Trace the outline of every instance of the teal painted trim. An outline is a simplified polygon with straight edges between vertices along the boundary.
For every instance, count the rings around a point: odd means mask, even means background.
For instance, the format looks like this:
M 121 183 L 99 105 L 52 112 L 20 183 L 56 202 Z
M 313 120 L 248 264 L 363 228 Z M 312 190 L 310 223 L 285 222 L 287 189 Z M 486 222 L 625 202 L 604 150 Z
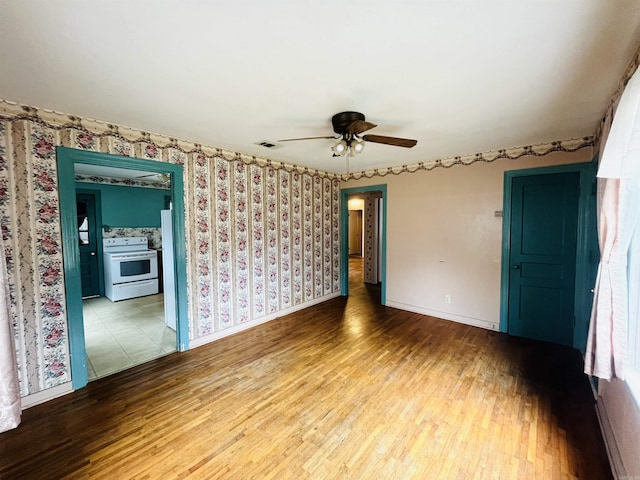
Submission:
M 75 191 L 74 163 L 67 154 L 58 147 L 57 152 L 57 167 L 63 250 L 62 249 L 65 281 L 65 293 L 67 309 L 68 338 L 69 344 L 72 387 L 78 389 L 86 386 L 88 379 L 83 321 L 81 280 L 79 257 L 79 243 L 77 225 L 76 190 Z
M 341 290 L 340 292 L 342 296 L 348 296 L 349 292 L 348 269 L 348 195 L 345 190 L 341 190 L 340 211 L 340 251 L 341 267 L 340 272 L 341 286 Z
M 381 293 L 381 304 L 386 306 L 386 301 L 387 277 L 386 273 L 387 269 L 387 189 L 385 184 L 382 189 L 383 195 L 382 200 L 383 212 L 382 219 L 383 223 L 382 227 L 381 264 L 381 276 L 382 280 Z
M 349 196 L 370 192 L 382 192 L 382 228 L 381 251 L 381 304 L 386 306 L 386 289 L 387 283 L 386 279 L 387 267 L 387 212 L 388 208 L 387 203 L 387 184 L 376 185 L 350 188 L 341 189 L 340 214 L 340 229 L 341 239 L 340 243 L 341 261 L 341 296 L 348 296 L 349 292 L 348 281 L 349 276 L 348 269 L 348 200 Z
M 574 309 L 575 320 L 573 346 L 584 354 L 586 350 L 587 339 L 593 301 L 593 295 L 592 290 L 595 286 L 595 279 L 599 257 L 599 248 L 597 242 L 597 201 L 596 187 L 597 157 L 592 162 L 584 165 L 580 170 L 580 191 L 576 261 L 576 295 Z
M 102 218 L 102 207 L 101 194 L 100 190 L 88 188 L 76 188 L 76 194 L 88 194 L 93 195 L 95 199 L 96 219 L 96 225 L 100 228 L 97 228 L 97 257 L 99 276 L 99 294 L 103 297 L 105 292 L 104 279 L 103 243 L 102 228 L 103 223 Z
M 594 161 L 581 163 L 508 171 L 504 172 L 503 220 L 502 239 L 500 306 L 500 331 L 508 334 L 508 287 L 510 248 L 512 180 L 517 177 L 572 172 L 580 173 L 580 191 L 578 209 L 578 213 L 574 310 L 575 322 L 573 334 L 573 347 L 584 352 L 592 301 L 589 256 L 590 240 L 596 220 L 595 202 L 592 196 L 592 184 L 595 177 Z
M 75 196 L 76 192 L 74 164 L 79 163 L 148 171 L 155 173 L 170 173 L 172 186 L 171 191 L 173 206 L 172 215 L 173 223 L 176 284 L 177 332 L 177 346 L 180 351 L 189 350 L 186 271 L 186 251 L 185 239 L 185 222 L 183 171 L 183 166 L 168 163 L 73 149 L 62 147 L 56 147 L 57 156 L 58 176 L 65 282 L 65 296 L 66 296 L 72 383 L 74 389 L 84 388 L 88 381 L 82 308 L 78 239 Z
M 509 287 L 509 262 L 511 246 L 510 237 L 512 182 L 513 175 L 507 175 L 512 172 L 504 172 L 503 202 L 502 237 L 501 274 L 500 303 L 500 313 L 499 332 L 508 333 L 508 309 Z
M 172 189 L 171 188 L 172 211 L 172 230 L 174 242 L 174 271 L 177 318 L 177 342 L 179 351 L 187 351 L 189 347 L 188 314 L 187 291 L 187 276 L 186 239 L 185 220 L 186 216 L 184 200 L 183 167 L 178 165 L 179 168 L 170 172 Z

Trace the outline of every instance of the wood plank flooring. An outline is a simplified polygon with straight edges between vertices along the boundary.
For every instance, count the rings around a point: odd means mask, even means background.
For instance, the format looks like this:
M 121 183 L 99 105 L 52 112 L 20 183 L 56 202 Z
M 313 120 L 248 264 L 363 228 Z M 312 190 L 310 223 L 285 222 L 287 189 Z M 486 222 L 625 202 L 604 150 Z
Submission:
M 264 479 L 330 479 L 335 478 L 418 479 L 611 479 L 608 463 L 594 411 L 594 401 L 577 351 L 379 306 L 379 289 L 354 281 L 349 299 L 339 298 L 188 352 L 174 354 L 89 384 L 87 388 L 24 411 L 21 427 L 0 435 L 0 478 L 5 479 L 171 479 L 175 478 Z

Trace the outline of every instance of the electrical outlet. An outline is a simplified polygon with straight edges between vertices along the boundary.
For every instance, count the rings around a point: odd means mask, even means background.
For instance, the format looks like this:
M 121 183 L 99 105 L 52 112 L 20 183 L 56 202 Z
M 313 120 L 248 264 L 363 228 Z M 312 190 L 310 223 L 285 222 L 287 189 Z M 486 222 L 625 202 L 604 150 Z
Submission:
M 446 304 L 451 304 L 451 296 L 448 294 L 446 294 L 444 298 Z

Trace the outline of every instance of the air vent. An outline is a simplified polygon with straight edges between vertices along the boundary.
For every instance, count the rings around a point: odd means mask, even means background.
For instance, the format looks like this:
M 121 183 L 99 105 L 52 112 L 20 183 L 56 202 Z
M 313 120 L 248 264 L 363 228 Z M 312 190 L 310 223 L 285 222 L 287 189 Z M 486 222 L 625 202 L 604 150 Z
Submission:
M 278 144 L 278 143 L 273 141 L 263 140 L 264 141 L 256 142 L 256 145 L 262 146 L 266 148 L 272 149 L 276 149 L 282 147 L 282 144 Z

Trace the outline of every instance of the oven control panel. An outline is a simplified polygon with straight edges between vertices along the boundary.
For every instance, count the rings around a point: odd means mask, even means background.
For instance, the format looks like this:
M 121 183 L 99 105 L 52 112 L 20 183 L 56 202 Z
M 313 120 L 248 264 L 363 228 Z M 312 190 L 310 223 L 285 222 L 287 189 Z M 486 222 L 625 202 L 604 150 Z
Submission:
M 147 237 L 118 237 L 112 238 L 103 239 L 103 244 L 105 247 L 120 246 L 142 246 L 146 248 L 148 241 Z

